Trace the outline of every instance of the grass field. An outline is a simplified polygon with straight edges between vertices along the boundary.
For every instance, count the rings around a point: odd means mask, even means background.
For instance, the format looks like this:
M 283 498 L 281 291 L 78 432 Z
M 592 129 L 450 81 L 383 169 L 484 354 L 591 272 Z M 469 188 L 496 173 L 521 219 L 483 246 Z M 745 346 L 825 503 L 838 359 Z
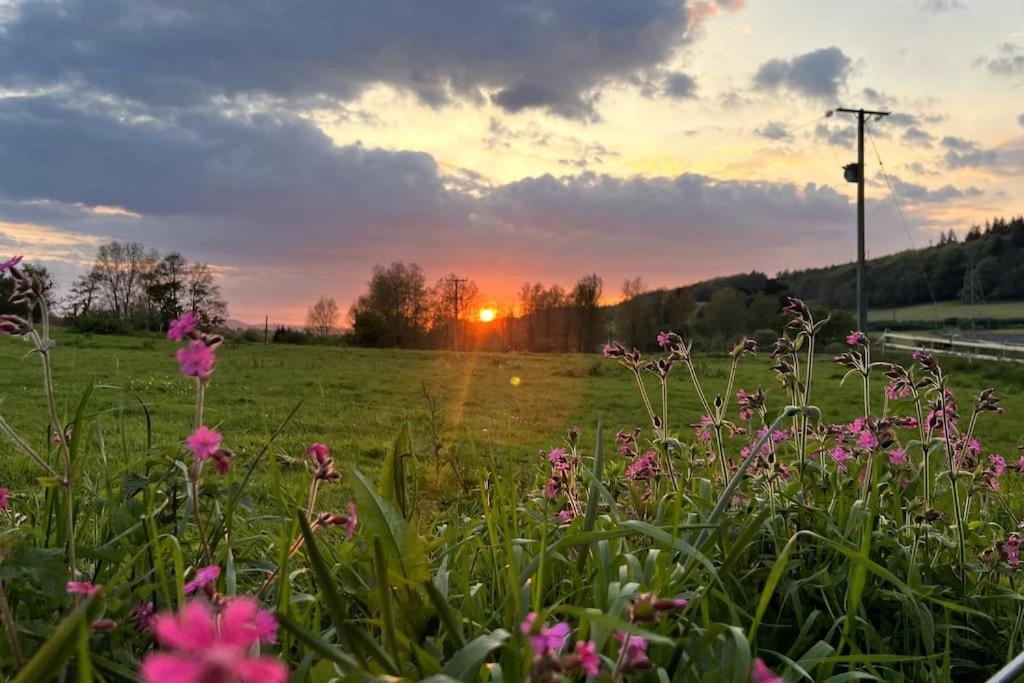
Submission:
M 543 463 L 537 452 L 559 444 L 568 426 L 580 425 L 589 444 L 597 420 L 604 421 L 607 446 L 618 428 L 644 425 L 644 413 L 630 375 L 612 362 L 596 356 L 401 351 L 277 345 L 224 344 L 206 399 L 207 422 L 220 429 L 243 466 L 302 398 L 303 403 L 271 448 L 289 486 L 304 487 L 308 481 L 300 456 L 309 442 L 329 443 L 339 462 L 374 472 L 402 424 L 409 422 L 419 465 L 430 469 L 433 450 L 431 415 L 423 390 L 426 385 L 438 406 L 435 424 L 445 445 L 474 478 L 493 461 L 497 475 L 530 481 Z M 91 409 L 108 411 L 100 422 L 105 449 L 111 464 L 128 463 L 145 449 L 146 420 L 139 406 L 144 401 L 151 416 L 155 444 L 179 443 L 191 431 L 193 386 L 178 374 L 173 344 L 154 337 L 85 336 L 63 332 L 54 359 L 62 410 L 71 415 L 88 383 L 98 385 L 90 402 Z M 1016 460 L 1014 448 L 1024 427 L 1024 369 L 999 365 L 968 365 L 945 360 L 962 405 L 969 406 L 967 393 L 995 385 L 1004 399 L 1007 415 L 987 421 L 981 436 L 986 447 Z M 26 347 L 15 338 L 1 338 L 0 369 L 4 378 L 2 414 L 41 448 L 45 438 L 37 360 L 22 358 Z M 829 421 L 853 419 L 859 410 L 859 387 L 854 381 L 840 388 L 841 371 L 825 357 L 819 365 L 816 401 Z M 688 439 L 693 435 L 687 426 L 699 420 L 698 402 L 683 372 L 678 371 L 672 386 L 670 423 Z M 772 376 L 765 353 L 741 364 L 736 387 L 769 389 L 769 409 L 774 413 L 782 407 L 782 393 Z M 6 441 L 0 443 L 0 482 L 19 489 L 37 475 Z M 712 391 L 721 390 L 726 381 L 727 359 L 723 356 L 700 359 L 701 374 Z M 451 481 L 429 481 L 427 498 L 442 502 L 453 489 Z M 882 381 L 877 385 L 880 406 Z
M 898 321 L 903 322 L 912 321 L 929 322 L 940 321 L 950 318 L 970 318 L 971 308 L 968 304 L 957 301 L 945 301 L 934 304 L 929 304 L 892 308 L 876 308 L 869 311 L 869 320 L 874 323 L 883 323 L 887 321 Z M 1018 301 L 1001 301 L 974 305 L 974 316 L 980 318 L 1005 319 L 1024 318 L 1024 302 Z

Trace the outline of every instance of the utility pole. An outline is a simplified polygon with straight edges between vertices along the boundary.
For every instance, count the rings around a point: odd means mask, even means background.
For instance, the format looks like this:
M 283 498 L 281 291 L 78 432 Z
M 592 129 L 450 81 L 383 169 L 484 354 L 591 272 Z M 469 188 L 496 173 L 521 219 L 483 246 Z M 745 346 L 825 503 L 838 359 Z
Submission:
M 857 253 L 856 276 L 856 294 L 858 329 L 864 333 L 867 329 L 867 298 L 865 290 L 866 278 L 865 247 L 864 142 L 865 123 L 868 117 L 879 119 L 892 113 L 860 109 L 838 108 L 834 111 L 856 115 L 858 124 L 858 139 L 857 143 L 858 159 L 856 164 L 850 164 L 844 167 L 844 178 L 849 182 L 857 182 L 858 186 L 857 195 Z
M 269 315 L 265 316 L 264 340 L 264 344 L 267 344 L 269 339 Z
M 458 351 L 459 312 L 460 314 L 460 297 L 459 290 L 460 286 L 468 282 L 468 278 L 460 278 L 454 275 L 447 278 L 446 282 L 453 287 L 453 308 L 454 312 L 453 329 L 453 349 Z

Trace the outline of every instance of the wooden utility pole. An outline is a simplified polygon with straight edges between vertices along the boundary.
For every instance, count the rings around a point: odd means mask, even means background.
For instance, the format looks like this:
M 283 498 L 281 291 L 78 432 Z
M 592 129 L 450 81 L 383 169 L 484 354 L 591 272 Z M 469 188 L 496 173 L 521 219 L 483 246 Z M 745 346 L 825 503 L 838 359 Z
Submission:
M 851 164 L 844 167 L 844 177 L 849 182 L 857 182 L 858 186 L 857 197 L 857 253 L 856 276 L 856 294 L 858 329 L 865 333 L 867 329 L 867 298 L 865 290 L 866 280 L 865 240 L 864 155 L 864 140 L 865 124 L 868 117 L 879 119 L 892 113 L 860 109 L 836 108 L 837 112 L 853 114 L 857 116 L 858 128 L 858 159 L 856 164 Z
M 460 302 L 460 296 L 459 292 L 460 286 L 468 282 L 468 278 L 461 278 L 454 276 L 450 276 L 446 280 L 453 288 L 453 309 L 454 313 L 453 326 L 453 349 L 458 351 L 459 345 L 458 340 L 459 324 Z
M 264 339 L 264 343 L 267 344 L 269 340 L 269 317 L 268 314 L 265 318 Z

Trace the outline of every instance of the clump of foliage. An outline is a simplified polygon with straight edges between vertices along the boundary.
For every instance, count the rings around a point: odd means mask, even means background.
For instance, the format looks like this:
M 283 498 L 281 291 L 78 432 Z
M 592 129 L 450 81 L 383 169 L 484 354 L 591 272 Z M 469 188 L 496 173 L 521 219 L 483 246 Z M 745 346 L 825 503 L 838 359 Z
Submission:
M 604 353 L 633 376 L 650 424 L 618 430 L 615 452 L 605 450 L 601 424 L 592 435 L 572 427 L 563 442 L 538 458 L 536 485 L 523 490 L 499 479 L 458 472 L 463 498 L 430 518 L 420 517 L 419 481 L 443 460 L 437 434 L 433 454 L 417 455 L 408 428 L 401 430 L 375 481 L 336 461 L 327 445 L 315 443 L 296 456 L 308 467 L 309 488 L 299 501 L 277 486 L 266 500 L 252 501 L 249 486 L 255 471 L 277 472 L 270 445 L 290 417 L 255 454 L 233 453 L 231 436 L 206 423 L 204 407 L 221 340 L 190 313 L 172 321 L 167 337 L 179 341 L 178 370 L 195 387 L 193 431 L 176 444 L 151 444 L 122 469 L 110 468 L 88 388 L 71 416 L 61 415 L 51 370 L 52 341 L 42 284 L 11 261 L 0 265 L 13 281 L 12 301 L 42 315 L 0 316 L 0 331 L 24 339 L 41 368 L 47 404 L 45 440 L 24 436 L 0 418 L 0 430 L 41 472 L 37 485 L 0 490 L 0 671 L 18 682 L 63 679 L 168 681 L 401 680 L 463 681 L 644 680 L 693 681 L 979 680 L 1024 646 L 1018 577 L 1020 535 L 1009 479 L 1024 468 L 986 451 L 979 439 L 986 421 L 1002 412 L 995 392 L 987 389 L 967 404 L 959 404 L 937 359 L 919 352 L 909 366 L 872 361 L 869 339 L 854 331 L 835 360 L 863 389 L 863 415 L 849 424 L 830 424 L 814 405 L 816 347 L 825 324 L 797 299 L 784 308 L 788 331 L 770 349 L 776 388 L 736 386 L 736 369 L 759 345 L 747 339 L 733 347 L 726 391 L 713 396 L 702 382 L 691 344 L 677 333 L 659 333 L 660 355 L 649 357 L 615 342 Z M 679 416 L 668 403 L 668 387 L 681 373 L 698 396 L 703 415 Z M 885 401 L 873 406 L 871 384 L 885 381 Z

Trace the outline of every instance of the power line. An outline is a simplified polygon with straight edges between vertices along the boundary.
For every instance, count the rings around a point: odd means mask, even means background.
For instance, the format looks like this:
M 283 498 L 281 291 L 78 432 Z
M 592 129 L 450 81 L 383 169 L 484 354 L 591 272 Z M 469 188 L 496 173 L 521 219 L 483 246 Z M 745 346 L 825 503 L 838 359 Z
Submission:
M 912 249 L 918 257 L 917 260 L 920 271 L 933 305 L 937 308 L 938 303 L 923 263 L 923 257 L 918 249 L 907 224 L 902 208 L 894 188 L 886 171 L 874 137 L 869 126 L 867 130 L 872 147 L 879 164 L 879 170 L 888 188 L 904 230 Z

